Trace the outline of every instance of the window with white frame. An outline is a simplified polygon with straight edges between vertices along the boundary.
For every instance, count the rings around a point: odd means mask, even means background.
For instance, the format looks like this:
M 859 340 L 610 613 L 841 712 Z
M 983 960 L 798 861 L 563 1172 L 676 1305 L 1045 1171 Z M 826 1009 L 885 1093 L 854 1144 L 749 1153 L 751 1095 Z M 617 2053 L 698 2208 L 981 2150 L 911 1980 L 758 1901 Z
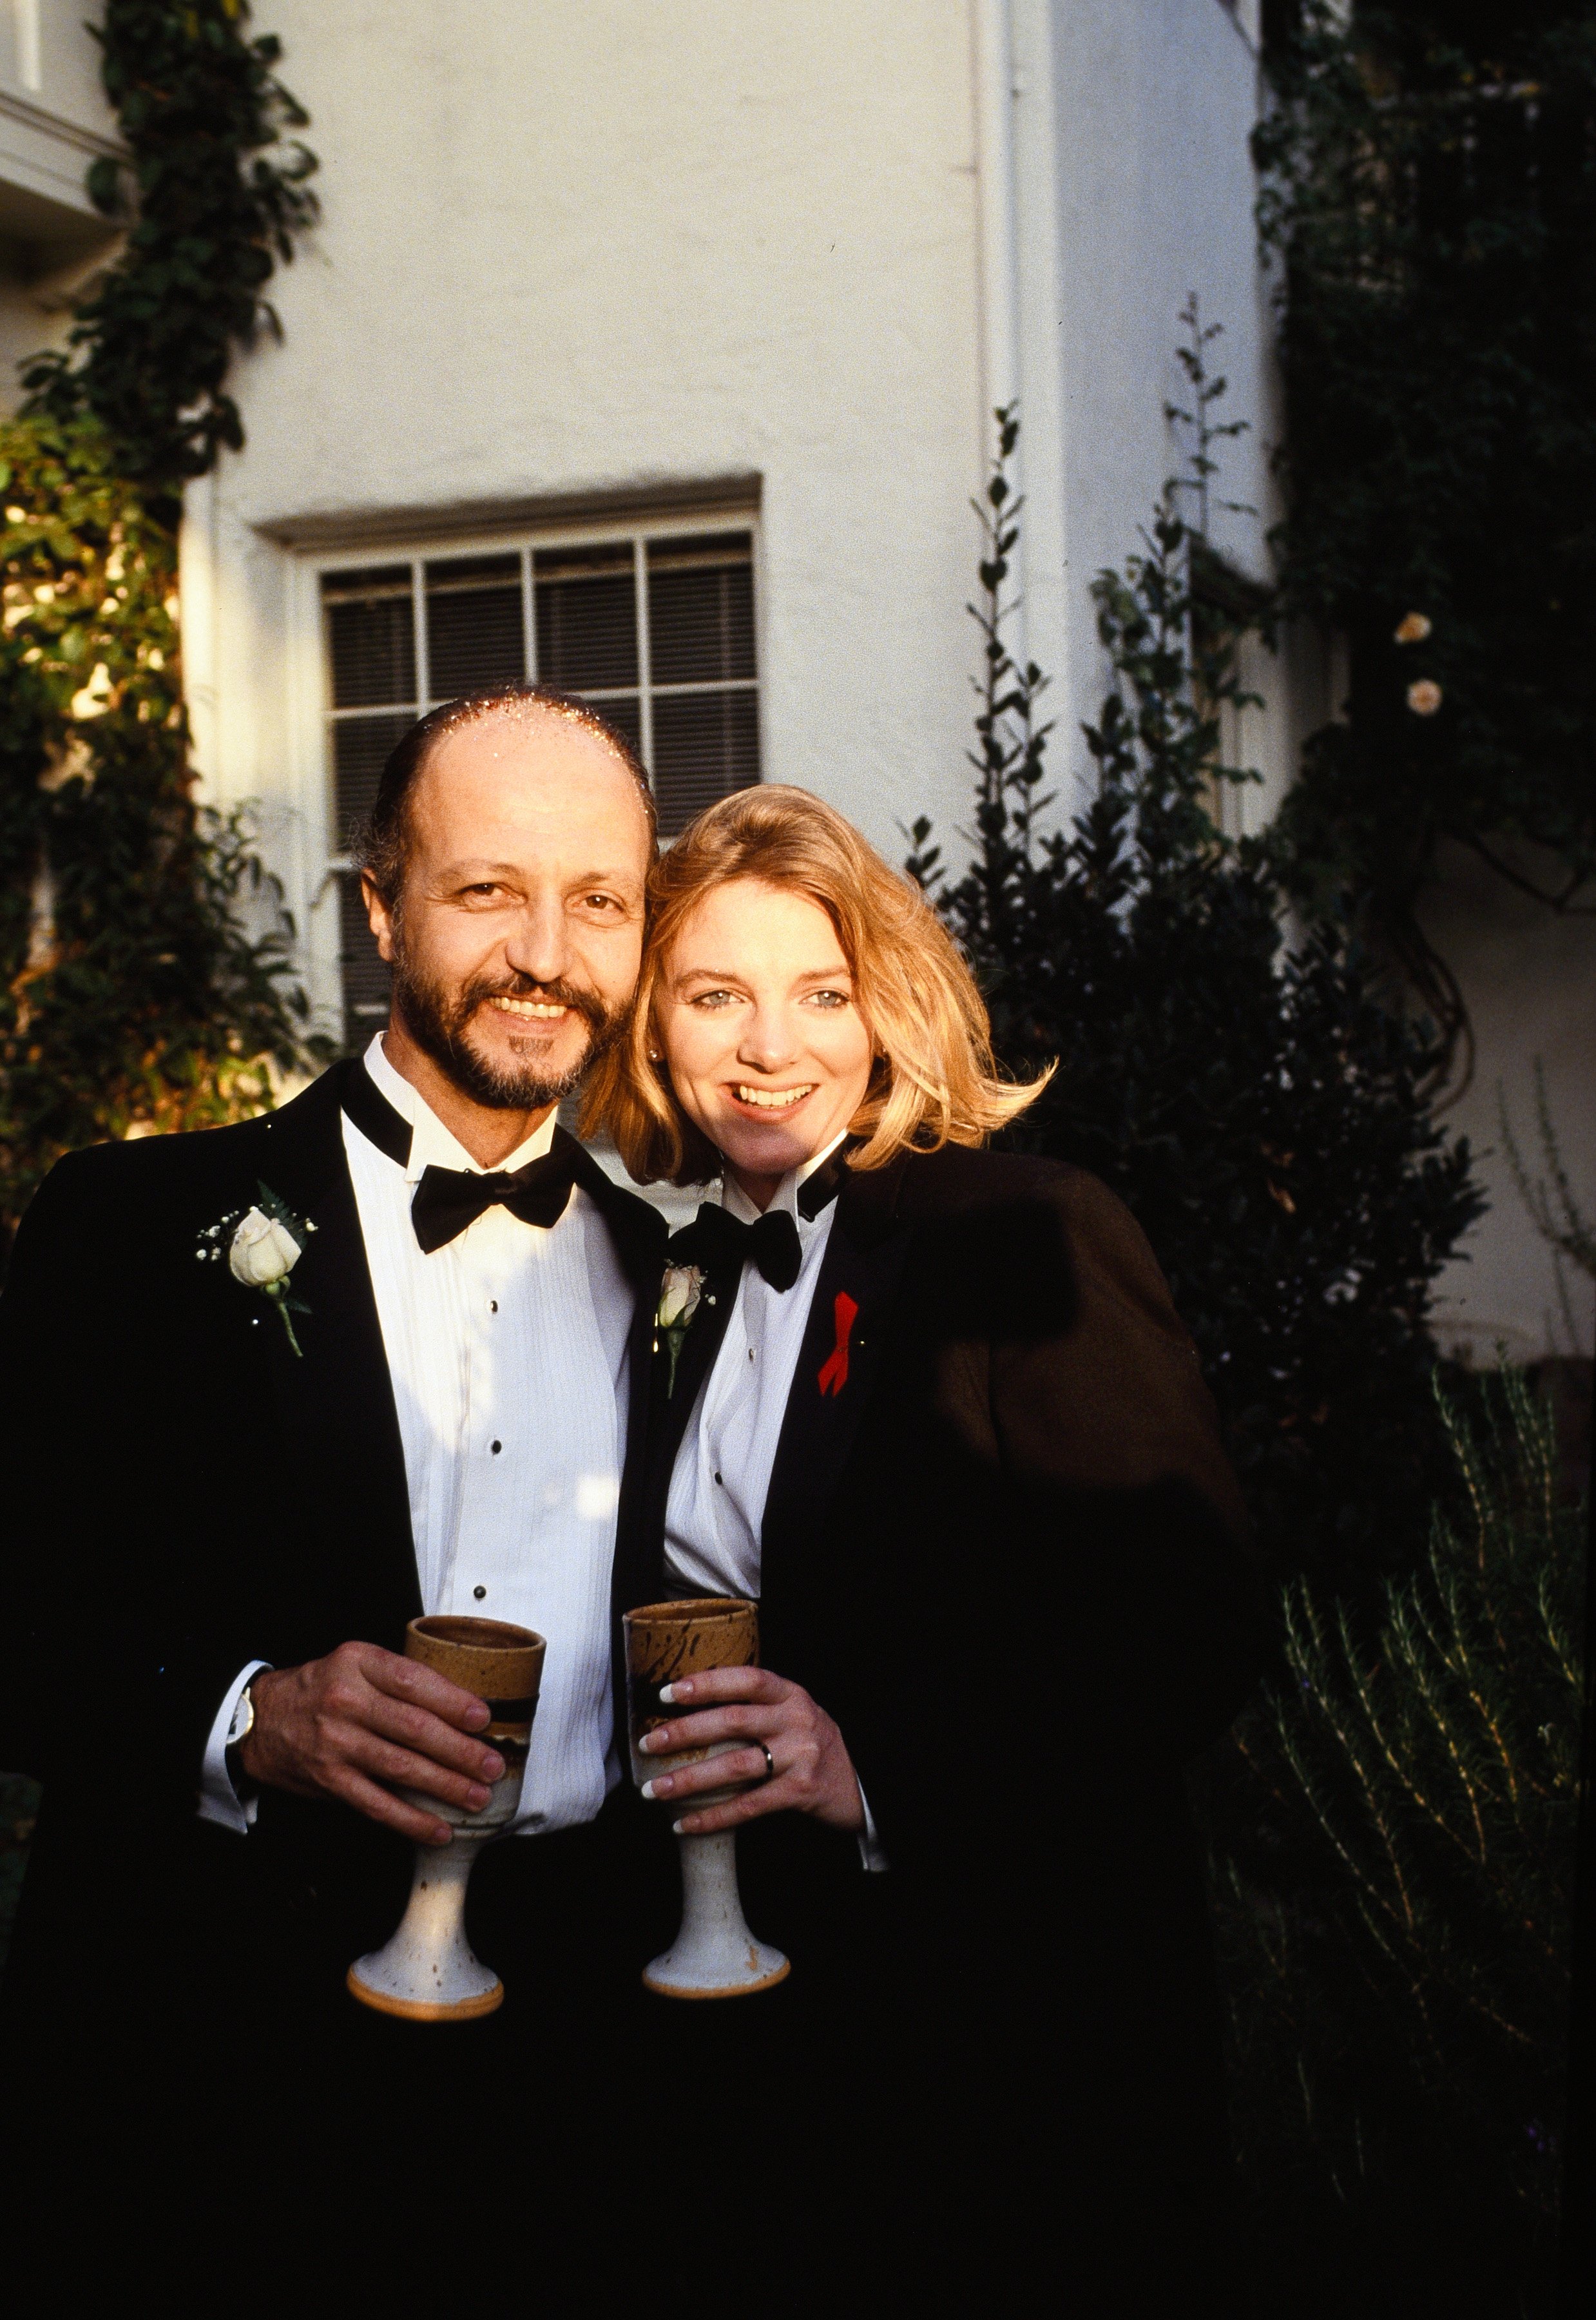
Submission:
M 703 521 L 675 530 L 656 524 L 563 538 L 534 535 L 465 553 L 441 549 L 324 564 L 320 578 L 326 691 L 327 771 L 340 911 L 340 963 L 347 1040 L 358 1047 L 387 1014 L 387 974 L 377 956 L 348 853 L 350 834 L 369 811 L 384 761 L 408 728 L 430 708 L 481 686 L 521 680 L 543 681 L 585 698 L 630 737 L 651 774 L 663 834 L 674 835 L 711 801 L 760 779 L 751 530 L 746 525 L 709 530 Z

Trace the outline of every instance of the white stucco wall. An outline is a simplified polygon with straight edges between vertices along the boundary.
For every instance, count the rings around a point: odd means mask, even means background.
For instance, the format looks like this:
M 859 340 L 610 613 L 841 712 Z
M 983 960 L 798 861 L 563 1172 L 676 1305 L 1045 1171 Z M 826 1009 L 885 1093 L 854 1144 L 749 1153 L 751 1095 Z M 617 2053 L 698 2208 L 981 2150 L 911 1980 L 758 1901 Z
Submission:
M 314 663 L 291 611 L 293 556 L 261 530 L 289 519 L 517 501 L 757 475 L 762 485 L 758 580 L 765 771 L 830 796 L 895 856 L 902 824 L 929 811 L 948 840 L 967 818 L 974 520 L 1002 366 L 993 347 L 994 232 L 1011 236 L 1011 384 L 1021 394 L 1032 514 L 1026 579 L 1029 648 L 1060 674 L 1054 706 L 1066 733 L 1097 692 L 1089 576 L 1128 548 L 1169 463 L 1163 419 L 1179 304 L 1195 285 L 1240 348 L 1237 411 L 1260 403 L 1247 133 L 1256 96 L 1256 60 L 1220 0 L 485 0 L 465 40 L 458 19 L 422 0 L 275 1 L 287 81 L 311 110 L 324 222 L 274 287 L 286 337 L 239 366 L 248 448 L 194 495 L 185 550 L 186 652 L 202 765 L 218 797 L 265 801 L 267 843 L 311 938 L 318 995 L 332 995 L 331 911 L 313 907 L 320 847 Z
M 1075 0 L 1053 12 L 1053 68 L 1057 93 L 1057 340 L 1061 353 L 1064 583 L 1073 616 L 1053 709 L 1064 734 L 1099 712 L 1104 675 L 1087 592 L 1100 568 L 1122 565 L 1182 452 L 1164 417 L 1167 403 L 1191 408 L 1191 392 L 1174 356 L 1187 295 L 1197 293 L 1203 322 L 1223 325 L 1206 358 L 1229 385 L 1214 417 L 1247 421 L 1249 432 L 1216 447 L 1222 467 L 1210 509 L 1214 544 L 1243 570 L 1265 569 L 1264 530 L 1274 511 L 1268 453 L 1277 430 L 1268 322 L 1253 217 L 1256 186 L 1248 143 L 1259 101 L 1257 64 L 1242 14 L 1187 0 Z M 1253 757 L 1274 767 L 1279 746 L 1257 717 L 1246 738 Z M 1281 673 L 1267 661 L 1257 671 L 1261 691 L 1282 694 Z M 1250 503 L 1257 516 L 1227 514 L 1224 500 Z M 1283 722 L 1283 702 L 1267 723 Z
M 1592 1352 L 1596 1331 L 1596 1284 L 1564 1260 L 1560 1293 L 1557 1260 L 1530 1220 L 1514 1179 L 1501 1126 L 1500 1101 L 1505 1099 L 1510 1127 L 1530 1180 L 1546 1180 L 1548 1168 L 1537 1122 L 1535 1065 L 1539 1058 L 1559 1153 L 1587 1228 L 1596 1228 L 1596 920 L 1555 915 L 1512 889 L 1461 848 L 1446 847 L 1420 916 L 1427 936 L 1457 973 L 1476 1039 L 1473 1083 L 1445 1113 L 1445 1123 L 1471 1140 L 1492 1205 L 1437 1285 L 1437 1333 L 1445 1347 L 1489 1368 L 1501 1343 L 1513 1359 Z M 1555 865 L 1528 858 L 1520 866 L 1555 885 Z
M 195 500 L 186 549 L 186 635 L 204 766 L 216 793 L 313 816 L 292 719 L 286 555 L 256 528 L 285 517 L 674 485 L 738 473 L 763 479 L 758 583 L 766 772 L 831 795 L 893 850 L 898 824 L 929 805 L 946 820 L 962 809 L 967 588 L 979 424 L 969 25 L 964 0 L 817 0 L 752 9 L 738 0 L 493 0 L 474 13 L 471 39 L 427 0 L 324 7 L 277 0 L 286 78 L 312 112 L 324 220 L 275 290 L 286 339 L 240 365 L 238 385 L 249 444 Z M 308 898 L 280 815 L 272 839 L 302 911 Z

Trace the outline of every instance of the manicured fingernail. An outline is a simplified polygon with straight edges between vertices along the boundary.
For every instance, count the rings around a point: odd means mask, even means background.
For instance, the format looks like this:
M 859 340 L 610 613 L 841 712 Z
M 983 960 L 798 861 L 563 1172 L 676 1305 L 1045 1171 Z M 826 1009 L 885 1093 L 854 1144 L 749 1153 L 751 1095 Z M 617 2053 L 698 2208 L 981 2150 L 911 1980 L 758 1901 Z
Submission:
M 651 1731 L 642 1735 L 638 1743 L 639 1753 L 654 1753 L 663 1745 L 662 1735 L 657 1731 Z
M 649 1799 L 667 1797 L 671 1793 L 674 1786 L 673 1776 L 662 1775 L 643 1783 L 640 1792 L 643 1797 Z
M 686 1822 L 684 1818 L 675 1821 L 672 1825 L 672 1833 L 679 1835 L 689 1833 L 686 1826 Z
M 662 1703 L 669 1705 L 677 1704 L 692 1696 L 693 1686 L 691 1679 L 684 1679 L 661 1688 L 659 1696 Z

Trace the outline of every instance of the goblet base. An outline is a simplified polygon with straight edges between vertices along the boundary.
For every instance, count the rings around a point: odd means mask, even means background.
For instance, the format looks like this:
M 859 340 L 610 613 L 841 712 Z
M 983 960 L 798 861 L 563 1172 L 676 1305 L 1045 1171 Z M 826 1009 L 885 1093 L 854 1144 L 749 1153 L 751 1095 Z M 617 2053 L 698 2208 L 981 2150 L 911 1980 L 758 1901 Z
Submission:
M 464 1908 L 467 1884 L 483 1838 L 459 1834 L 447 1849 L 418 1847 L 409 1905 L 398 1928 L 384 1948 L 358 1959 L 347 1972 L 346 1985 L 356 2000 L 375 2010 L 413 2021 L 465 2022 L 492 2013 L 503 2002 L 504 1989 L 499 1976 L 476 1958 L 465 1936 Z
M 504 1991 L 502 1981 L 495 1980 L 492 1988 L 478 1996 L 463 1998 L 452 2003 L 420 2000 L 394 1995 L 360 1981 L 357 1966 L 350 1966 L 345 1980 L 351 1995 L 369 2008 L 407 2020 L 452 2022 L 475 2019 L 494 2013 L 503 2002 Z M 358 1966 L 376 1965 L 382 1953 L 376 1953 L 371 1959 L 358 1962 Z
M 737 1883 L 734 1832 L 709 1835 L 679 1836 L 684 1905 L 681 1926 L 670 1948 L 643 1969 L 643 1985 L 659 1995 L 689 2000 L 734 1998 L 774 1988 L 790 1973 L 790 1962 L 778 1949 L 757 1940 L 746 1923 Z
M 739 1997 L 771 1989 L 786 1979 L 791 1970 L 790 1961 L 770 1946 L 750 1942 L 743 1962 L 752 1977 L 706 1988 L 696 1978 L 704 1969 L 697 1962 L 684 1968 L 676 1947 L 650 1962 L 640 1976 L 645 1987 L 661 1996 L 687 2000 L 707 2000 Z M 669 1977 L 685 1970 L 689 1979 L 678 1981 Z M 766 1970 L 774 1960 L 774 1970 Z

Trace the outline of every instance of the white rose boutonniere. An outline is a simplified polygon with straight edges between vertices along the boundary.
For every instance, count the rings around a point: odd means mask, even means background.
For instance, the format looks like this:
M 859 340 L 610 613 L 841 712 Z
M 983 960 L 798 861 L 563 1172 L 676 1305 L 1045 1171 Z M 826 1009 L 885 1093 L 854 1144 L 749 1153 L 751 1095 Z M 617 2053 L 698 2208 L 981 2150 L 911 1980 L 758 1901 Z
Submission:
M 685 1337 L 702 1300 L 704 1272 L 696 1265 L 666 1267 L 656 1317 L 655 1347 L 657 1352 L 662 1340 L 668 1355 L 667 1399 L 673 1394 L 677 1362 Z
M 316 1226 L 292 1211 L 264 1183 L 259 1184 L 260 1202 L 242 1213 L 233 1211 L 202 1234 L 196 1254 L 200 1261 L 219 1261 L 225 1250 L 230 1273 L 243 1286 L 262 1291 L 272 1301 L 281 1319 L 295 1355 L 304 1357 L 290 1316 L 294 1313 L 308 1314 L 310 1308 L 289 1293 L 289 1278 Z

